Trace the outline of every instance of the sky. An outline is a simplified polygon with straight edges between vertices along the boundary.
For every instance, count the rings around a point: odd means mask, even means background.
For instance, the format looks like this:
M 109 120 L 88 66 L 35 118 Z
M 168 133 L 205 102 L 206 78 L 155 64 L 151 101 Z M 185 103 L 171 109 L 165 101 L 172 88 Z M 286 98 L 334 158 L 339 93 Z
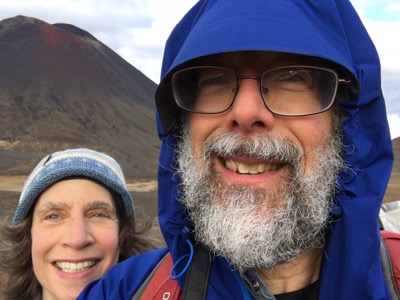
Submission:
M 116 1 L 108 0 L 0 0 L 0 20 L 21 15 L 40 19 L 51 24 L 56 23 L 68 23 L 87 31 L 118 54 L 128 62 L 158 84 L 165 42 L 174 26 L 197 0 L 120 0 Z M 390 130 L 392 139 L 400 136 L 400 9 L 400 0 L 351 0 L 375 44 L 379 54 L 382 66 L 382 87 L 386 102 Z

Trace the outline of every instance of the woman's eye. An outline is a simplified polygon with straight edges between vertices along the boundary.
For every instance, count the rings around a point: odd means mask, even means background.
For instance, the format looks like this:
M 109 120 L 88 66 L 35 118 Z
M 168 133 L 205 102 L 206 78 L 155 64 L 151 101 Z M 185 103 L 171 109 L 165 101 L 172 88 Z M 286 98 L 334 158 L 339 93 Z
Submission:
M 47 220 L 58 220 L 60 218 L 59 214 L 53 213 L 46 215 L 44 219 Z
M 106 212 L 91 212 L 89 216 L 93 218 L 111 218 L 110 214 Z

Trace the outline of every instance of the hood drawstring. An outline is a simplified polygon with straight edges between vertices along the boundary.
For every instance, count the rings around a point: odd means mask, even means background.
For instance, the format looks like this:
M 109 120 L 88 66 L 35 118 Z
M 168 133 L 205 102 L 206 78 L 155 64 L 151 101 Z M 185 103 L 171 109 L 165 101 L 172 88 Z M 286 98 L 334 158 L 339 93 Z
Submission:
M 333 207 L 330 213 L 330 216 L 334 218 L 336 217 L 336 218 L 341 216 L 342 214 L 342 210 L 340 206 L 337 205 Z
M 186 243 L 189 245 L 190 249 L 190 254 L 188 254 L 184 255 L 177 260 L 174 264 L 171 270 L 170 274 L 170 278 L 174 280 L 178 279 L 179 278 L 186 272 L 192 261 L 193 260 L 194 250 L 193 246 L 189 239 L 186 239 Z M 175 271 L 182 260 L 186 259 L 188 257 L 187 263 L 186 264 L 182 271 L 177 275 L 173 275 L 176 273 Z

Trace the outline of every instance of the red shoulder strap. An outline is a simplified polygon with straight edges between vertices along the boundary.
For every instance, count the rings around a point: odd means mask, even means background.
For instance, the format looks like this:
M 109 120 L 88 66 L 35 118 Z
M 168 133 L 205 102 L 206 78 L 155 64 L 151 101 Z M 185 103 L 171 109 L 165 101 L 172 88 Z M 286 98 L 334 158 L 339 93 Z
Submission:
M 400 235 L 399 233 L 383 230 L 380 231 L 382 239 L 384 242 L 386 246 L 387 251 L 389 255 L 392 269 L 392 277 L 394 282 L 398 292 L 399 290 L 400 292 Z
M 170 278 L 170 273 L 173 266 L 173 262 L 169 252 L 158 267 L 152 278 L 151 278 L 140 299 L 147 300 L 157 299 L 164 300 L 179 300 L 181 293 L 179 285 L 177 281 Z

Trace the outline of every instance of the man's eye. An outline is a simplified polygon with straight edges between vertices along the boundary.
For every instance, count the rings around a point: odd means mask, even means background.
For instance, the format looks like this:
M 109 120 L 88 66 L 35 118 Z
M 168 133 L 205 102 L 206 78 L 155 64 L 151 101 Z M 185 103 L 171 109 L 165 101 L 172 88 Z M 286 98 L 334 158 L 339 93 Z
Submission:
M 311 71 L 307 70 L 292 70 L 290 71 L 284 72 L 280 74 L 277 77 L 278 80 L 284 82 L 292 82 L 312 84 L 312 78 L 313 76 Z
M 300 81 L 304 79 L 301 75 L 301 73 L 296 71 L 290 71 L 283 73 L 279 76 L 279 80 L 286 81 Z
M 206 86 L 221 85 L 229 83 L 229 80 L 222 74 L 214 74 L 216 75 L 205 76 L 200 79 L 199 84 L 201 86 Z

